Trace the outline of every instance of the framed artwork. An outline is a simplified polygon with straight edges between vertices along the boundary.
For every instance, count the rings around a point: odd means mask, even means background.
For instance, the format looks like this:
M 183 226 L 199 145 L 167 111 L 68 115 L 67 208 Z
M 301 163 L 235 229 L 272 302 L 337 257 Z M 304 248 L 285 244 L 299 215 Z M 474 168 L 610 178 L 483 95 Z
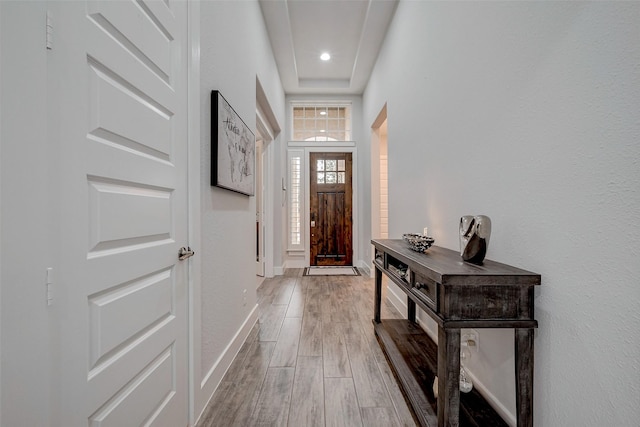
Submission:
M 237 114 L 219 91 L 213 90 L 211 96 L 211 185 L 219 187 L 250 196 L 255 195 L 255 137 L 251 130 Z

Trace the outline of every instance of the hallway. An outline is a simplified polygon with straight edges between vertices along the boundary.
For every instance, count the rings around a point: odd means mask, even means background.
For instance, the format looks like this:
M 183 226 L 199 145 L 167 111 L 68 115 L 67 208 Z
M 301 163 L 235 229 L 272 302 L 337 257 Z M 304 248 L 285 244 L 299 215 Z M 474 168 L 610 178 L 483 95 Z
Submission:
M 197 427 L 232 426 L 380 426 L 415 426 L 414 422 L 374 335 L 371 321 L 373 312 L 373 279 L 363 276 L 352 277 L 342 276 L 302 277 L 302 269 L 289 269 L 285 275 L 265 280 L 258 290 L 259 320 L 226 374 L 199 422 Z M 400 318 L 398 311 L 383 299 L 382 315 L 387 318 Z

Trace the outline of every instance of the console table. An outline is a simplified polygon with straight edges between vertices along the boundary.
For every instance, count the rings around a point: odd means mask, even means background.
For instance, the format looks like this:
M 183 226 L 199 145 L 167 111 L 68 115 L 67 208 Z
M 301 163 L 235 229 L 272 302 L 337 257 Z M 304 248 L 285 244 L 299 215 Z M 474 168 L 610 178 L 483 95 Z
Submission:
M 533 427 L 534 328 L 538 327 L 534 315 L 534 287 L 540 284 L 540 275 L 486 259 L 482 266 L 463 262 L 458 252 L 435 246 L 423 254 L 411 250 L 403 240 L 372 240 L 375 250 L 375 279 L 374 324 L 377 338 L 419 423 L 423 426 L 459 426 L 462 417 L 468 425 L 483 425 L 472 420 L 476 412 L 467 410 L 470 406 L 487 407 L 474 401 L 482 397 L 463 396 L 462 403 L 459 388 L 461 328 L 513 328 L 515 340 L 515 370 L 517 422 L 519 427 Z M 380 320 L 382 273 L 385 273 L 407 296 L 408 320 Z M 437 348 L 416 323 L 416 305 L 438 324 L 438 343 Z M 431 390 L 433 375 L 439 377 L 437 404 Z M 496 425 L 492 422 L 484 421 L 485 425 Z M 476 413 L 487 412 L 481 409 Z

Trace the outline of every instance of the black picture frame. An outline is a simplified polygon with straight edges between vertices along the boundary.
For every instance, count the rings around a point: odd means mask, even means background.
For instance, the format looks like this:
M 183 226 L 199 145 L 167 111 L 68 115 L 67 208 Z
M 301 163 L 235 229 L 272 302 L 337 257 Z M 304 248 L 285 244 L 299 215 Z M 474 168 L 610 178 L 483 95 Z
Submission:
M 211 95 L 211 185 L 249 196 L 254 196 L 255 192 L 255 136 L 251 130 L 240 117 L 218 90 L 212 90 Z

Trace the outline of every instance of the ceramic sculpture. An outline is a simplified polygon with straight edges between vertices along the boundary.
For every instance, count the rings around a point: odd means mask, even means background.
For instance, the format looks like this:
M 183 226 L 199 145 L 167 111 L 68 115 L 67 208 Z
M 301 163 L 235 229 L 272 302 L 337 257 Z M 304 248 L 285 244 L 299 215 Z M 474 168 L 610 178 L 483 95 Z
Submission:
M 473 216 L 467 215 L 460 218 L 460 252 L 463 260 L 475 264 L 482 264 L 487 251 L 491 232 L 491 221 L 489 217 L 482 215 Z

